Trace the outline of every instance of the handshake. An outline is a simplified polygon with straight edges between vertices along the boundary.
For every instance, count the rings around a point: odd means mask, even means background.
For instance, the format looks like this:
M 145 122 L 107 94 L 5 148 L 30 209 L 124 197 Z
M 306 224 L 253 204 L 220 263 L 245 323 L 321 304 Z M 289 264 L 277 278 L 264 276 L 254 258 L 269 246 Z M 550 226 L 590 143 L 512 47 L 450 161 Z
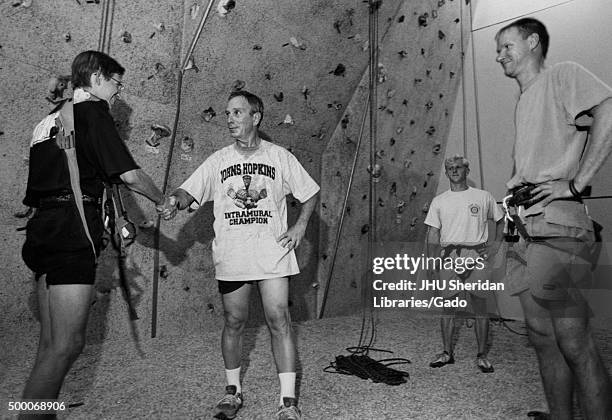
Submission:
M 178 209 L 178 201 L 174 195 L 170 195 L 169 197 L 164 197 L 162 204 L 156 204 L 156 210 L 158 214 L 165 220 L 170 220 L 176 216 Z

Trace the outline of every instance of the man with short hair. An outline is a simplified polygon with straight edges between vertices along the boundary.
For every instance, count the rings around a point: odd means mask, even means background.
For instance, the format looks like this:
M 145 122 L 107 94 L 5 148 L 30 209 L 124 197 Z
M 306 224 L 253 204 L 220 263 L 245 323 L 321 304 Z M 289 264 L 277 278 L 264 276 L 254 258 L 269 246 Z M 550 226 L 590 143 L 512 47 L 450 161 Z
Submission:
M 234 419 L 243 402 L 240 378 L 243 334 L 248 317 L 249 297 L 254 285 L 259 288 L 267 324 L 271 334 L 273 353 L 280 382 L 280 406 L 276 416 L 280 420 L 301 419 L 295 392 L 296 368 L 296 351 L 288 306 L 289 276 L 300 273 L 294 250 L 302 242 L 308 221 L 314 208 L 319 187 L 293 155 L 282 147 L 261 139 L 258 128 L 263 116 L 263 103 L 259 97 L 246 91 L 234 91 L 229 97 L 226 111 L 228 130 L 235 142 L 212 154 L 170 197 L 177 207 L 164 213 L 166 220 L 175 216 L 177 208 L 183 210 L 195 202 L 200 205 L 207 201 L 214 201 L 214 226 L 215 236 L 212 246 L 213 260 L 224 309 L 225 323 L 222 335 L 222 351 L 227 378 L 226 394 L 215 407 L 214 416 L 221 419 Z M 286 195 L 290 193 L 303 204 L 296 225 L 287 228 Z
M 573 386 L 576 382 L 582 408 L 588 419 L 612 419 L 612 391 L 609 378 L 589 329 L 590 311 L 580 288 L 590 283 L 590 262 L 585 259 L 594 240 L 593 224 L 581 199 L 581 194 L 603 164 L 612 149 L 612 89 L 578 63 L 564 62 L 549 67 L 544 64 L 550 40 L 547 29 L 539 20 L 524 17 L 500 29 L 495 38 L 497 45 L 497 61 L 502 67 L 505 75 L 517 81 L 520 92 L 515 114 L 514 173 L 507 186 L 514 196 L 510 202 L 520 239 L 509 256 L 508 290 L 519 297 L 524 313 L 530 340 L 536 352 L 545 393 L 550 411 L 550 419 L 571 419 Z M 586 128 L 590 125 L 588 145 Z M 526 196 L 518 191 L 532 191 Z
M 480 280 L 486 281 L 491 272 L 487 266 L 487 261 L 494 258 L 499 248 L 503 225 L 503 214 L 489 192 L 468 186 L 469 162 L 463 156 L 454 156 L 445 160 L 445 171 L 450 183 L 450 189 L 433 199 L 424 223 L 429 226 L 427 240 L 427 250 L 430 257 L 442 256 L 443 260 L 451 257 L 455 261 L 465 261 L 465 258 L 472 258 L 477 262 L 472 270 L 467 270 L 462 265 L 450 270 L 440 270 L 436 279 L 444 281 L 446 286 L 438 293 L 445 299 L 451 298 L 460 292 L 449 287 L 449 280 L 460 280 L 464 283 L 476 283 Z M 487 342 L 489 327 L 487 304 L 488 291 L 470 290 L 469 293 L 475 318 L 475 332 L 477 343 L 476 365 L 484 373 L 490 373 L 495 370 L 487 357 Z M 441 319 L 441 331 L 444 350 L 429 364 L 433 368 L 439 368 L 454 363 L 454 347 L 453 336 L 455 328 L 455 318 L 453 309 L 445 309 L 446 314 Z M 488 219 L 496 222 L 496 229 L 490 245 L 487 244 L 489 236 Z
M 36 209 L 34 216 L 27 222 L 26 239 L 21 252 L 25 263 L 35 273 L 41 328 L 37 357 L 23 392 L 23 399 L 57 399 L 65 376 L 85 345 L 86 327 L 95 278 L 96 262 L 102 243 L 103 224 L 100 212 L 104 183 L 123 183 L 130 189 L 143 195 L 155 203 L 159 213 L 167 205 L 161 192 L 146 173 L 137 165 L 117 131 L 108 109 L 119 94 L 123 85 L 122 79 L 125 69 L 111 57 L 99 51 L 85 51 L 76 56 L 72 64 L 73 105 L 75 158 L 78 163 L 78 178 L 69 175 L 70 160 L 58 144 L 59 135 L 56 121 L 63 103 L 35 127 L 30 147 L 29 170 L 26 193 L 23 203 Z M 73 190 L 73 181 L 80 191 L 83 214 L 82 219 L 76 201 L 79 193 Z

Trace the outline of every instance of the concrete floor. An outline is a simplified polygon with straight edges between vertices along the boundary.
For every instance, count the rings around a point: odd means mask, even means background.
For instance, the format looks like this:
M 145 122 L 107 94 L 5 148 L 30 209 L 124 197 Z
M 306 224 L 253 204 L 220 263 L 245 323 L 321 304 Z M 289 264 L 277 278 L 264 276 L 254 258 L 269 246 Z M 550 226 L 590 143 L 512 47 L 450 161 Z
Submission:
M 370 356 L 376 359 L 399 357 L 410 359 L 412 364 L 395 367 L 410 372 L 409 382 L 398 386 L 390 386 L 343 375 L 326 373 L 322 370 L 338 355 L 348 355 L 346 347 L 357 345 L 362 320 L 358 316 L 309 321 L 295 326 L 299 351 L 299 388 L 300 406 L 306 419 L 525 419 L 527 410 L 546 408 L 534 353 L 524 336 L 516 335 L 500 324 L 492 325 L 490 359 L 496 368 L 493 374 L 481 374 L 474 362 L 476 347 L 473 330 L 464 326 L 460 331 L 456 348 L 456 364 L 439 369 L 430 369 L 427 364 L 440 349 L 438 318 L 420 313 L 393 311 L 377 314 L 375 348 L 391 350 L 393 354 L 371 352 Z M 145 418 L 178 419 L 210 418 L 211 409 L 224 391 L 224 375 L 219 343 L 221 323 L 217 329 L 185 336 L 161 335 L 154 339 L 142 336 L 138 345 L 127 346 L 109 337 L 100 344 L 89 345 L 69 374 L 60 397 L 67 404 L 76 406 L 59 415 L 59 419 L 112 419 Z M 245 343 L 243 391 L 246 399 L 238 419 L 271 419 L 278 403 L 278 382 L 271 355 L 267 329 L 263 326 L 248 329 Z M 28 331 L 5 348 L 0 360 L 4 366 L 0 378 L 0 398 L 2 418 L 13 418 L 6 410 L 7 402 L 18 398 L 35 354 L 36 331 Z M 606 366 L 612 367 L 612 331 L 609 320 L 594 320 L 599 325 L 607 325 L 606 329 L 596 327 L 595 332 Z M 521 322 L 511 322 L 510 327 L 524 333 Z

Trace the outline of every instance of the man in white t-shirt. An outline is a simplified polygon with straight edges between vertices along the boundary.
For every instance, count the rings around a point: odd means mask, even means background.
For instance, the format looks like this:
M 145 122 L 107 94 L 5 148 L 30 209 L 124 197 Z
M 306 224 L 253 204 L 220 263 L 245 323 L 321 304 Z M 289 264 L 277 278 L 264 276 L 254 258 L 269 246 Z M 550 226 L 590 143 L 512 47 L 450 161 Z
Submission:
M 176 208 L 163 214 L 167 220 L 175 216 L 177 208 L 182 210 L 193 204 L 200 205 L 207 201 L 213 201 L 215 237 L 212 246 L 213 262 L 224 307 L 225 323 L 222 335 L 222 349 L 227 379 L 226 394 L 218 403 L 213 414 L 218 419 L 232 419 L 243 404 L 240 376 L 243 333 L 248 317 L 249 297 L 253 286 L 257 286 L 261 295 L 265 316 L 272 339 L 272 349 L 280 382 L 280 406 L 276 417 L 281 420 L 301 419 L 295 392 L 296 368 L 296 351 L 288 305 L 289 276 L 300 273 L 294 250 L 303 239 L 308 221 L 314 208 L 319 187 L 293 155 L 285 149 L 259 137 L 258 128 L 263 116 L 263 104 L 260 98 L 246 91 L 234 91 L 229 97 L 226 111 L 228 130 L 235 142 L 212 154 L 172 195 Z M 290 193 L 303 204 L 297 223 L 288 229 L 286 197 Z
M 499 248 L 503 227 L 503 214 L 490 193 L 486 191 L 469 187 L 467 183 L 467 176 L 469 172 L 469 162 L 463 156 L 455 156 L 445 160 L 445 172 L 450 182 L 450 189 L 433 199 L 424 223 L 428 226 L 427 249 L 429 257 L 451 258 L 458 263 L 454 270 L 441 270 L 430 273 L 432 277 L 441 281 L 439 293 L 443 298 L 447 299 L 461 292 L 449 287 L 449 280 L 460 280 L 466 283 L 475 283 L 487 280 L 490 274 L 487 262 L 489 258 L 493 259 Z M 475 331 L 478 349 L 476 359 L 477 367 L 484 373 L 494 372 L 494 368 L 487 358 L 487 341 L 489 326 L 487 303 L 487 291 L 471 290 L 470 294 L 473 311 L 475 315 Z M 444 349 L 430 364 L 434 369 L 454 363 L 454 346 L 453 339 L 455 319 L 453 311 L 448 310 L 446 315 L 441 318 L 441 330 Z M 497 225 L 490 246 L 486 245 L 489 235 L 488 220 L 494 221 Z M 466 270 L 462 263 L 467 258 L 473 258 L 476 262 L 473 270 Z

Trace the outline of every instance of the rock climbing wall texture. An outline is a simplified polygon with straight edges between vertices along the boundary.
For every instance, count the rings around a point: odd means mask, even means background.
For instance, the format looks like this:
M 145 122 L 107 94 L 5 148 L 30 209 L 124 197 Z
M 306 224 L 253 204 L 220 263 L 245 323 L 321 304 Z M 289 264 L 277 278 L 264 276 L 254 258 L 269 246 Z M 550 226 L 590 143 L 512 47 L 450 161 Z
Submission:
M 367 283 L 371 263 L 368 259 L 368 233 L 372 227 L 369 218 L 369 176 L 374 180 L 375 238 L 380 241 L 404 243 L 404 253 L 421 255 L 426 230 L 423 222 L 430 202 L 435 194 L 461 72 L 462 51 L 461 40 L 467 38 L 469 25 L 461 25 L 466 14 L 460 0 L 430 0 L 417 2 L 404 1 L 397 12 L 387 33 L 381 36 L 377 80 L 377 125 L 375 150 L 376 164 L 370 169 L 369 119 L 367 115 L 357 162 L 338 246 L 334 247 L 344 200 L 349 183 L 351 166 L 356 152 L 362 120 L 367 110 L 369 73 L 367 69 L 331 138 L 323 155 L 321 170 L 322 191 L 321 196 L 320 256 L 318 294 L 319 312 L 324 304 L 324 316 L 353 313 L 360 303 L 363 287 L 370 287 Z M 335 252 L 336 257 L 333 269 L 331 264 Z
M 183 2 L 86 0 L 17 0 L 0 4 L 0 24 L 3 28 L 0 49 L 0 72 L 2 79 L 0 110 L 0 145 L 3 160 L 0 211 L 4 268 L 1 277 L 0 307 L 11 315 L 2 319 L 0 326 L 17 331 L 25 326 L 35 327 L 36 307 L 30 273 L 21 261 L 19 250 L 23 244 L 25 219 L 14 215 L 27 210 L 19 204 L 25 193 L 29 140 L 33 126 L 54 106 L 51 102 L 60 98 L 55 77 L 69 74 L 71 61 L 80 50 L 105 48 L 127 69 L 124 79 L 126 89 L 112 109 L 120 133 L 140 166 L 161 186 L 164 179 L 171 145 L 163 127 L 172 128 L 177 106 L 177 85 L 179 68 L 208 2 L 204 0 Z M 265 0 L 260 2 L 239 2 L 222 17 L 215 2 L 184 75 L 178 130 L 169 169 L 168 192 L 177 187 L 211 152 L 231 142 L 226 132 L 224 113 L 227 95 L 234 89 L 243 88 L 261 96 L 266 106 L 262 128 L 267 138 L 290 149 L 317 181 L 323 182 L 321 160 L 365 72 L 368 60 L 368 4 L 351 0 L 294 2 Z M 140 228 L 136 243 L 129 247 L 125 268 L 140 319 L 132 325 L 140 335 L 148 334 L 152 304 L 151 291 L 154 276 L 159 276 L 159 334 L 167 334 L 217 325 L 222 317 L 210 252 L 212 233 L 212 214 L 210 204 L 193 213 L 184 212 L 171 223 L 162 223 L 160 241 L 160 271 L 153 273 L 155 212 L 149 201 L 123 189 L 123 197 L 131 218 Z M 130 338 L 125 303 L 119 290 L 119 272 L 114 251 L 108 247 L 100 260 L 96 286 L 97 296 L 90 322 L 90 340 L 107 337 Z M 292 280 L 291 297 L 293 319 L 314 318 L 318 291 L 312 287 L 318 273 L 320 216 L 316 210 L 298 257 L 302 273 Z M 380 11 L 381 36 L 395 20 L 400 2 L 383 2 Z M 289 222 L 297 217 L 299 204 L 289 197 Z M 262 321 L 261 311 L 253 311 L 257 323 Z M 69 87 L 62 96 L 71 94 Z

